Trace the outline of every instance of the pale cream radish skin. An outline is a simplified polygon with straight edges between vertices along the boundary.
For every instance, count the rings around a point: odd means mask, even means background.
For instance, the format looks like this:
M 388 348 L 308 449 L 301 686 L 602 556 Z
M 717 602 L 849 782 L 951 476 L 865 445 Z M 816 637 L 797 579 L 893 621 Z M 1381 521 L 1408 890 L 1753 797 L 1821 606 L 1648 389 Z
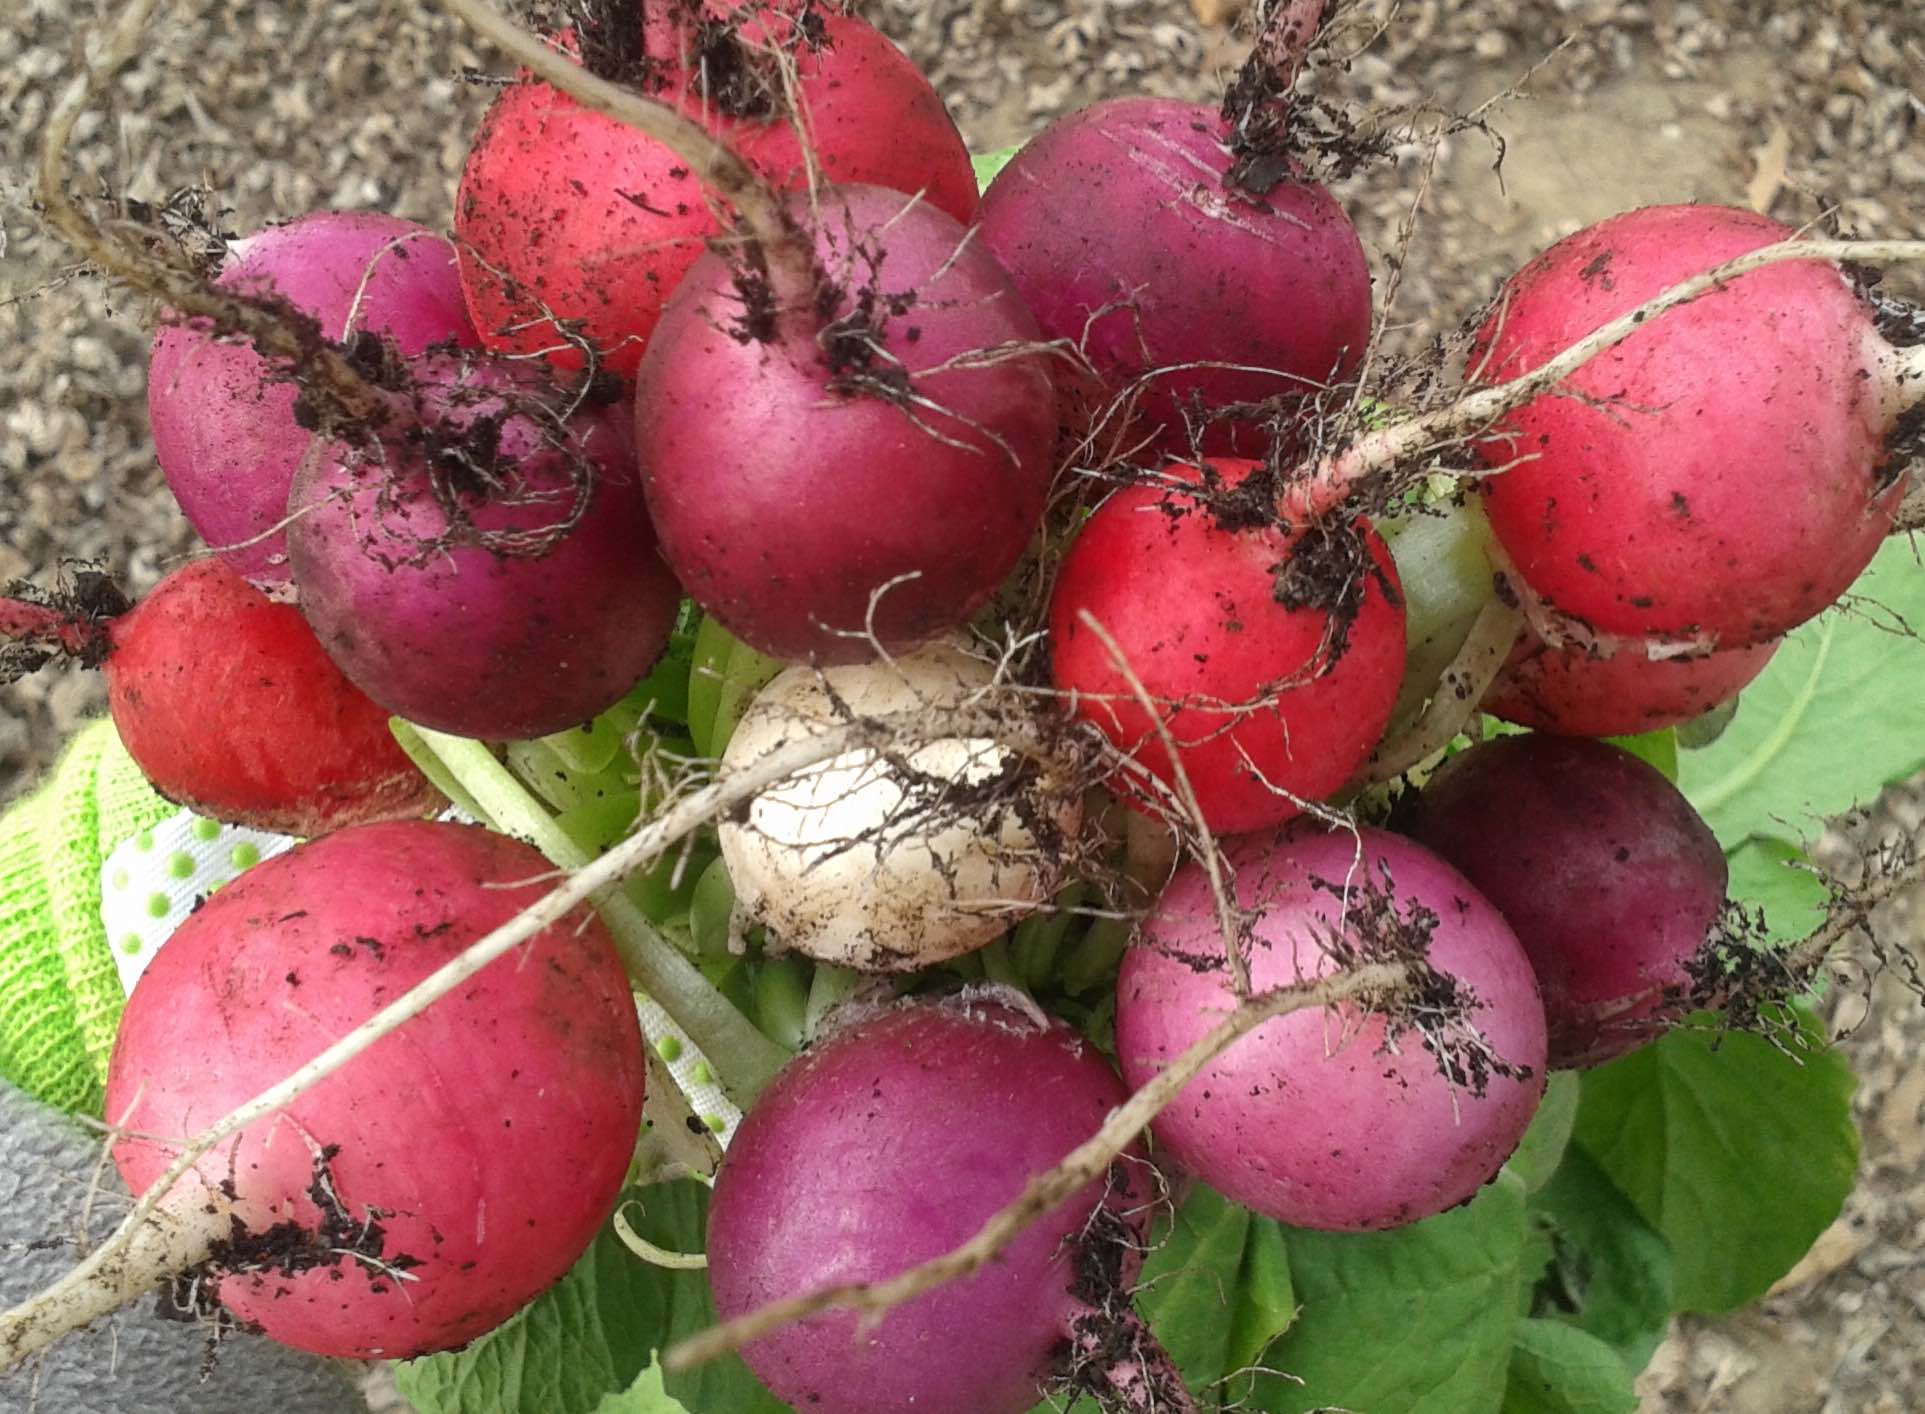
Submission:
M 1074 839 L 1081 819 L 1080 795 L 989 738 L 957 737 L 929 741 L 891 760 L 869 749 L 849 752 L 767 790 L 752 802 L 745 819 L 720 826 L 721 852 L 747 914 L 770 929 L 777 942 L 821 961 L 877 972 L 897 972 L 930 965 L 982 946 L 1005 931 L 1026 910 L 1046 900 L 1056 886 L 1064 843 Z M 783 745 L 834 730 L 849 718 L 925 709 L 938 713 L 978 702 L 1010 702 L 1011 692 L 997 685 L 992 667 L 944 639 L 897 659 L 822 670 L 791 666 L 762 689 L 737 729 L 723 758 L 724 771 L 743 769 Z

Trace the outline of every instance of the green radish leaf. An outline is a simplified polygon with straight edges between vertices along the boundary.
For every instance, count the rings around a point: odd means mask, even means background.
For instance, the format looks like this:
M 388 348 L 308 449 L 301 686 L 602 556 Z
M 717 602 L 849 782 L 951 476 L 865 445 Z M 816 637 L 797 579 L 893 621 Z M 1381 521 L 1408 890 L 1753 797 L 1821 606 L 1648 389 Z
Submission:
M 1638 757 L 1654 767 L 1675 784 L 1679 779 L 1680 759 L 1677 735 L 1673 728 L 1665 728 L 1656 731 L 1628 736 L 1616 736 L 1605 739 L 1612 744 Z
M 659 1363 L 652 1362 L 627 1390 L 605 1396 L 593 1414 L 691 1414 L 687 1407 L 667 1394 Z
M 1793 1265 L 1839 1213 L 1855 1179 L 1859 1143 L 1850 1108 L 1855 1080 L 1846 1059 L 1816 1036 L 1794 1056 L 1758 1035 L 1691 1028 L 1672 1032 L 1654 1044 L 1586 1074 L 1575 1139 L 1669 1243 L 1676 1257 L 1677 1305 L 1685 1310 L 1721 1313 L 1756 1299 Z
M 1575 1072 L 1559 1071 L 1549 1075 L 1545 1093 L 1526 1133 L 1505 1166 L 1523 1181 L 1528 1194 L 1535 1194 L 1549 1181 L 1561 1163 L 1574 1127 L 1581 1086 L 1580 1078 Z
M 1609 1345 L 1635 1370 L 1644 1367 L 1668 1330 L 1675 1295 L 1674 1260 L 1668 1244 L 1582 1148 L 1573 1145 L 1546 1187 L 1531 1199 L 1531 1216 L 1548 1233 L 1554 1257 L 1536 1282 L 1529 1314 L 1574 1326 Z
M 1598 1339 L 1577 1328 L 1557 1322 L 1525 1318 L 1519 1321 L 1501 1414 L 1634 1414 L 1638 1407 L 1633 1372 L 1620 1355 Z
M 396 1365 L 398 1388 L 418 1414 L 601 1414 L 607 1397 L 631 1393 L 657 1351 L 715 1322 L 715 1314 L 704 1271 L 670 1271 L 642 1261 L 607 1228 L 565 1278 L 506 1324 L 459 1351 Z M 635 1229 L 648 1241 L 668 1250 L 701 1250 L 708 1192 L 699 1182 L 682 1182 L 632 1191 L 623 1197 Z M 787 1407 L 768 1394 L 736 1356 L 730 1356 L 665 1381 L 665 1394 L 690 1411 L 727 1411 L 731 1414 L 786 1414 Z M 649 1414 L 675 1410 L 676 1404 L 632 1406 Z
M 1182 1371 L 1189 1386 L 1202 1395 L 1216 1389 L 1227 1376 L 1258 1364 L 1268 1346 L 1290 1323 L 1295 1305 L 1283 1228 L 1198 1184 L 1171 1221 L 1159 1222 L 1142 1275 L 1138 1309 Z
M 1889 539 L 1843 604 L 1790 633 L 1763 673 L 1743 692 L 1731 724 L 1711 744 L 1682 755 L 1680 785 L 1728 848 L 1754 834 L 1801 837 L 1814 833 L 1822 822 L 1925 766 L 1925 642 L 1911 634 L 1925 631 L 1925 576 L 1907 539 Z
M 1019 145 L 991 153 L 972 156 L 971 160 L 979 190 L 983 190 L 1021 149 Z
M 1768 940 L 1784 944 L 1804 939 L 1824 923 L 1829 895 L 1826 887 L 1812 871 L 1804 852 L 1789 842 L 1755 835 L 1727 853 L 1730 875 L 1728 891 L 1732 899 L 1763 912 Z
M 1263 1365 L 1303 1381 L 1262 1374 L 1245 1409 L 1291 1414 L 1332 1406 L 1378 1414 L 1454 1414 L 1498 1408 L 1506 1386 L 1528 1230 L 1522 1181 L 1502 1173 L 1469 1204 L 1412 1226 L 1384 1233 L 1334 1234 L 1285 1229 L 1285 1240 L 1299 1312 L 1295 1324 L 1264 1354 Z
M 782 670 L 783 662 L 760 653 L 733 637 L 713 619 L 704 618 L 695 633 L 687 692 L 687 724 L 695 747 L 702 756 L 720 757 L 755 692 Z

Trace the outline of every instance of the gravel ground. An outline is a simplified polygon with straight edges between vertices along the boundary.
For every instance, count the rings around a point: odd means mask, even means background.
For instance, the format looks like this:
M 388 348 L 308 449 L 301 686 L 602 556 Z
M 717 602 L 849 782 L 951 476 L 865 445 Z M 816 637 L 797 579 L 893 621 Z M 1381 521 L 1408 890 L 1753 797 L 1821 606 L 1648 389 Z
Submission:
M 1413 136 L 1390 162 L 1341 185 L 1383 280 L 1402 268 L 1387 346 L 1406 350 L 1464 317 L 1526 256 L 1578 226 L 1638 203 L 1699 198 L 1746 204 L 1798 222 L 1834 207 L 1844 228 L 1867 237 L 1925 235 L 1925 13 L 1914 0 L 1835 0 L 1764 7 L 1735 0 L 1406 0 L 1367 0 L 1337 46 L 1355 57 L 1316 82 L 1427 128 L 1426 110 L 1465 112 L 1516 89 L 1485 113 L 1508 140 L 1500 176 L 1490 140 L 1470 131 L 1431 146 Z M 319 206 L 372 207 L 444 225 L 465 139 L 489 95 L 457 75 L 486 63 L 425 0 L 173 0 L 107 113 L 84 119 L 75 152 L 80 181 L 153 202 L 188 181 L 212 185 L 238 231 Z M 62 558 L 103 560 L 142 590 L 193 547 L 152 466 L 142 399 L 147 310 L 67 272 L 63 254 L 36 233 L 23 185 L 39 124 L 96 6 L 67 0 L 12 0 L 0 45 L 0 487 L 0 578 L 48 575 Z M 1848 1042 L 1863 1079 L 1864 1177 L 1845 1217 L 1779 1294 L 1732 1320 L 1682 1322 L 1643 1381 L 1648 1410 L 1897 1412 L 1925 1407 L 1925 1129 L 1924 1014 L 1894 989 Z M 1011 144 L 1056 113 L 1116 92 L 1210 99 L 1241 52 L 1224 19 L 1236 0 L 880 0 L 870 12 L 921 60 L 978 150 Z M 30 779 L 100 697 L 89 677 L 54 673 L 0 690 L 0 801 Z M 1919 829 L 1916 795 L 1895 795 L 1874 829 Z M 1894 935 L 1918 936 L 1917 908 L 1896 908 Z M 1906 276 L 1892 288 L 1925 298 L 1925 284 Z

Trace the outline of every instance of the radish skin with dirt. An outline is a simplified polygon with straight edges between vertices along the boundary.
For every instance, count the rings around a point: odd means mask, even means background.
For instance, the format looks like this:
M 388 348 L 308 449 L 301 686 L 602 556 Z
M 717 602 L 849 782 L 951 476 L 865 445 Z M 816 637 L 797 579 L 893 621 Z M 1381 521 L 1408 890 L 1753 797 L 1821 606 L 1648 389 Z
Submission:
M 1466 1200 L 1493 1177 L 1520 1140 L 1544 1091 L 1546 1014 L 1529 962 L 1506 920 L 1459 872 L 1418 844 L 1375 829 L 1325 829 L 1304 821 L 1275 834 L 1245 836 L 1224 846 L 1237 905 L 1249 919 L 1244 946 L 1251 993 L 1324 977 L 1345 966 L 1332 942 L 1368 962 L 1422 957 L 1443 980 L 1482 1042 L 1438 1053 L 1426 1037 L 1352 1004 L 1305 1010 L 1268 1021 L 1212 1061 L 1151 1124 L 1162 1153 L 1232 1199 L 1281 1223 L 1337 1231 L 1378 1231 L 1418 1221 Z M 1125 1078 L 1139 1088 L 1236 1006 L 1217 906 L 1205 868 L 1186 861 L 1127 953 L 1117 982 L 1116 1045 Z
M 775 942 L 822 961 L 868 971 L 899 972 L 936 964 L 993 940 L 1053 893 L 1081 820 L 1081 793 L 1062 777 L 985 737 L 935 739 L 886 756 L 873 750 L 852 751 L 772 787 L 751 802 L 745 818 L 718 827 L 722 856 L 748 917 L 769 927 Z M 722 769 L 743 770 L 785 744 L 838 729 L 852 712 L 859 719 L 925 709 L 934 717 L 966 706 L 1005 713 L 1012 725 L 1035 725 L 1028 698 L 997 682 L 992 667 L 945 639 L 901 658 L 816 671 L 792 666 L 760 690 L 729 742 Z
M 1064 1025 L 989 996 L 913 1001 L 849 1020 L 784 1070 L 747 1116 L 724 1157 L 709 1218 L 709 1276 L 722 1317 L 836 1284 L 882 1280 L 954 1247 L 1094 1131 L 1127 1094 L 1094 1046 Z M 830 1311 L 782 1328 L 746 1347 L 745 1360 L 777 1397 L 817 1414 L 1022 1414 L 1052 1394 L 1084 1389 L 1110 1410 L 1193 1411 L 1177 1374 L 1126 1303 L 1150 1214 L 1148 1174 L 1141 1156 L 1126 1153 L 1111 1171 L 1029 1226 L 983 1270 L 918 1295 L 868 1324 L 858 1312 Z
M 1554 648 L 1526 632 L 1486 692 L 1480 709 L 1498 718 L 1542 732 L 1581 737 L 1632 735 L 1681 724 L 1736 698 L 1765 668 L 1783 640 L 1692 656 L 1653 658 L 1636 642 L 1620 644 L 1613 654 L 1594 656 L 1580 645 Z
M 609 936 L 593 915 L 577 914 L 544 931 L 271 1116 L 213 1149 L 163 1201 L 164 1209 L 203 1235 L 205 1272 L 221 1305 L 283 1344 L 353 1359 L 402 1358 L 455 1347 L 497 1326 L 566 1272 L 613 1208 L 638 1131 L 644 1080 L 636 1006 Z M 304 1063 L 543 893 L 547 861 L 527 846 L 472 826 L 417 821 L 347 829 L 273 859 L 212 896 L 160 950 L 131 995 L 111 1059 L 106 1113 L 130 1132 L 114 1144 L 114 1159 L 133 1193 L 145 1191 L 179 1152 L 164 1136 L 191 1136 Z

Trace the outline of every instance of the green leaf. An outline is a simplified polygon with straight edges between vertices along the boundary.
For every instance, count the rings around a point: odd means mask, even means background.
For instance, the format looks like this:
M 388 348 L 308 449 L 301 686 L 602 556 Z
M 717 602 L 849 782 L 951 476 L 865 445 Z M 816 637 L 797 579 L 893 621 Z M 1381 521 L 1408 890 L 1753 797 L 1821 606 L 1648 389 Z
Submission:
M 1580 1078 L 1575 1072 L 1559 1071 L 1549 1075 L 1545 1093 L 1527 1131 L 1505 1165 L 1524 1182 L 1527 1194 L 1535 1194 L 1549 1180 L 1560 1164 L 1574 1127 L 1581 1086 Z
M 1820 823 L 1925 765 L 1925 652 L 1925 642 L 1909 634 L 1925 630 L 1925 578 L 1906 539 L 1889 539 L 1851 592 L 1851 601 L 1790 633 L 1762 675 L 1745 690 L 1732 722 L 1713 743 L 1682 756 L 1680 785 L 1728 848 L 1752 834 L 1802 837 L 1816 831 Z
M 579 1263 L 554 1287 L 507 1324 L 459 1351 L 396 1365 L 399 1390 L 419 1414 L 601 1414 L 606 1397 L 631 1392 L 650 1360 L 650 1354 L 714 1322 L 715 1314 L 704 1271 L 668 1271 L 640 1260 L 607 1228 Z M 642 1206 L 628 1209 L 635 1229 L 647 1240 L 669 1250 L 700 1250 L 705 1226 L 707 1191 L 700 1183 L 684 1182 L 636 1190 L 624 1195 Z M 787 1408 L 767 1393 L 735 1356 L 668 1379 L 665 1392 L 692 1411 L 727 1411 L 731 1414 L 786 1414 Z
M 1216 1386 L 1229 1374 L 1257 1365 L 1272 1342 L 1290 1325 L 1295 1305 L 1283 1229 L 1198 1183 L 1170 1223 L 1153 1234 L 1153 1249 L 1143 1269 L 1138 1309 L 1178 1365 L 1191 1389 L 1201 1392 Z
M 1813 872 L 1802 849 L 1779 839 L 1754 835 L 1727 854 L 1730 875 L 1728 891 L 1731 898 L 1763 912 L 1768 940 L 1781 944 L 1802 940 L 1825 921 L 1829 890 Z
M 1567 1324 L 1527 1318 L 1519 1321 L 1501 1414 L 1634 1414 L 1638 1406 L 1633 1373 L 1618 1354 L 1595 1337 Z
M 652 1362 L 627 1390 L 607 1395 L 597 1407 L 594 1414 L 690 1414 L 686 1406 L 668 1395 L 659 1363 Z
M 1265 1366 L 1296 1376 L 1301 1384 L 1271 1374 L 1260 1377 L 1247 1409 L 1290 1414 L 1331 1406 L 1377 1414 L 1465 1414 L 1499 1407 L 1513 1342 L 1520 1263 L 1527 1236 L 1523 1183 L 1502 1173 L 1472 1203 L 1398 1231 L 1367 1234 L 1332 1234 L 1286 1229 L 1285 1237 L 1299 1310 L 1297 1320 L 1263 1357 Z
M 1855 1081 L 1845 1058 L 1827 1046 L 1788 1054 L 1763 1037 L 1744 1033 L 1717 1035 L 1692 1027 L 1586 1074 L 1575 1139 L 1669 1243 L 1676 1257 L 1677 1302 L 1681 1310 L 1723 1312 L 1758 1298 L 1791 1267 L 1838 1214 L 1854 1182 L 1859 1144 L 1849 1105 Z
M 1680 760 L 1677 735 L 1674 729 L 1666 728 L 1636 735 L 1610 737 L 1605 740 L 1653 766 L 1675 784 L 1679 778 Z
M 979 191 L 986 188 L 995 177 L 1021 149 L 1019 145 L 991 153 L 979 155 L 972 155 L 971 159 Z
M 1537 1282 L 1530 1314 L 1571 1325 L 1607 1343 L 1634 1369 L 1642 1369 L 1668 1331 L 1674 1298 L 1674 1260 L 1669 1245 L 1580 1146 L 1572 1146 L 1546 1188 L 1532 1198 L 1531 1215 L 1548 1231 L 1554 1254 L 1552 1263 Z

